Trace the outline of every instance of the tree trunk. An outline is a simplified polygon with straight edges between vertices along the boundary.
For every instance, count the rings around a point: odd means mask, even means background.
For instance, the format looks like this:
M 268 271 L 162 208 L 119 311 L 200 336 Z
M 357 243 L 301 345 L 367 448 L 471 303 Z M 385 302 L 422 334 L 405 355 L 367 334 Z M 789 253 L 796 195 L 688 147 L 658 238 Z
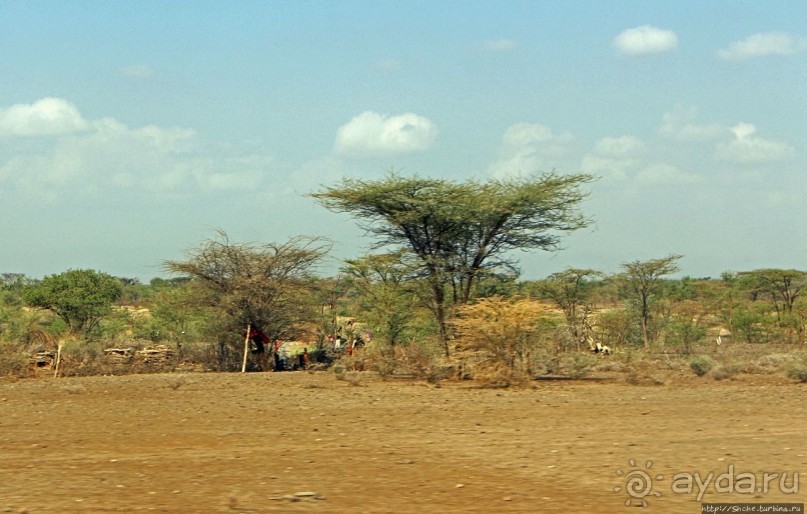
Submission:
M 644 347 L 646 350 L 649 346 L 649 342 L 648 325 L 646 317 L 642 317 L 641 323 L 642 329 L 642 334 Z
M 445 296 L 445 292 L 442 284 L 433 280 L 431 284 L 432 288 L 434 307 L 434 312 L 438 330 L 438 334 L 440 341 L 443 346 L 446 357 L 450 357 L 449 339 L 448 334 Z

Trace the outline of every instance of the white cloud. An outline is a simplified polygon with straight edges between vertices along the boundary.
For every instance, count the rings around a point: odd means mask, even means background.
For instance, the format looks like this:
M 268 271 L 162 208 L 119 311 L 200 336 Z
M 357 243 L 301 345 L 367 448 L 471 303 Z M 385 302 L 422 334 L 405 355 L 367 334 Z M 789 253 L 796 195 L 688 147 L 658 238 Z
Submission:
M 16 127 L 17 133 L 26 127 L 25 134 L 31 136 L 56 136 L 55 140 L 32 137 L 25 154 L 19 153 L 0 163 L 0 184 L 19 193 L 52 198 L 80 193 L 104 194 L 125 191 L 126 195 L 145 193 L 150 195 L 187 194 L 203 191 L 218 191 L 249 190 L 257 187 L 270 164 L 264 156 L 246 153 L 230 157 L 232 152 L 200 144 L 195 131 L 182 128 L 166 128 L 150 125 L 133 129 L 110 117 L 87 122 L 73 105 L 61 99 L 44 99 L 23 110 L 16 106 L 0 112 L 13 115 L 0 118 L 0 127 Z M 40 112 L 51 113 L 52 124 L 44 128 L 34 123 L 42 118 Z M 29 120 L 27 125 L 19 120 Z
M 620 158 L 616 158 L 597 155 L 587 155 L 582 158 L 581 167 L 582 172 L 613 180 L 623 181 L 628 179 L 631 171 L 636 168 L 640 161 L 636 159 Z
M 372 157 L 417 152 L 421 152 L 431 147 L 437 136 L 438 131 L 434 123 L 427 118 L 412 113 L 390 116 L 366 110 L 338 129 L 335 144 L 335 150 L 339 155 L 351 157 Z
M 715 157 L 719 160 L 737 163 L 756 163 L 781 161 L 789 159 L 794 155 L 794 149 L 788 144 L 754 136 L 757 128 L 751 123 L 741 123 L 731 128 L 735 138 L 730 141 L 718 144 L 715 151 Z
M 693 107 L 686 107 L 678 106 L 672 112 L 663 114 L 662 124 L 659 129 L 659 133 L 664 137 L 680 141 L 699 142 L 712 141 L 725 138 L 731 134 L 727 127 L 716 123 L 704 124 L 694 123 L 698 111 Z
M 705 179 L 701 176 L 696 174 L 683 172 L 677 167 L 673 165 L 665 163 L 656 163 L 648 166 L 641 170 L 636 176 L 636 181 L 645 184 L 670 185 L 695 185 L 705 183 Z
M 518 47 L 518 43 L 515 41 L 510 39 L 506 39 L 502 39 L 486 41 L 484 44 L 484 49 L 491 51 L 507 51 L 512 50 Z
M 641 162 L 639 158 L 646 146 L 644 142 L 633 136 L 626 135 L 619 137 L 604 137 L 595 144 L 593 153 L 583 157 L 580 171 L 609 179 L 621 181 L 628 179 L 631 170 L 635 169 Z
M 676 34 L 670 30 L 666 30 L 647 25 L 643 25 L 638 27 L 626 30 L 617 35 L 614 41 L 614 45 L 620 53 L 627 55 L 641 55 L 659 53 L 672 50 L 677 47 L 678 41 Z
M 75 105 L 59 98 L 43 98 L 31 104 L 16 104 L 6 109 L 0 109 L 0 137 L 36 137 L 61 135 L 80 132 L 88 128 L 88 123 L 82 117 Z
M 120 73 L 124 76 L 132 78 L 136 78 L 140 79 L 149 78 L 153 76 L 155 72 L 150 66 L 144 65 L 132 65 L 121 68 Z
M 743 40 L 732 43 L 728 48 L 717 51 L 718 58 L 731 61 L 741 61 L 759 57 L 775 55 L 792 55 L 807 50 L 807 38 L 779 32 L 754 34 Z
M 547 171 L 556 168 L 563 168 L 568 164 L 574 150 L 574 138 L 570 133 L 554 134 L 551 128 L 540 124 L 519 123 L 510 127 L 505 131 L 500 148 L 498 160 L 489 167 L 489 175 L 499 179 L 517 176 L 526 176 L 536 172 Z
M 745 139 L 753 135 L 756 131 L 755 125 L 748 123 L 741 123 L 731 128 L 731 132 L 734 134 L 737 139 Z
M 259 184 L 261 179 L 261 174 L 257 172 L 233 172 L 231 173 L 212 173 L 202 177 L 202 183 L 205 188 L 209 190 L 218 191 L 226 190 L 233 191 L 242 191 L 256 188 Z
M 641 140 L 633 136 L 626 135 L 617 138 L 613 137 L 606 137 L 597 142 L 595 146 L 595 151 L 599 154 L 608 156 L 621 157 L 635 155 L 640 152 L 646 146 Z

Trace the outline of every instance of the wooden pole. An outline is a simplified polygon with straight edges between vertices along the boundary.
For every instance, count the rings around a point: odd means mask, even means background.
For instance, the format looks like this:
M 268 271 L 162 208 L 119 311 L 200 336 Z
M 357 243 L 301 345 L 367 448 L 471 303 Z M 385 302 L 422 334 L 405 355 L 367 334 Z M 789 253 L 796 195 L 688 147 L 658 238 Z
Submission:
M 247 326 L 246 334 L 244 344 L 244 351 L 242 365 L 242 373 L 246 371 L 246 366 L 249 347 L 249 338 L 251 330 L 251 321 Z
M 59 368 L 60 364 L 60 359 L 62 346 L 62 342 L 60 340 L 57 345 L 57 351 L 56 362 L 54 368 L 54 378 L 58 377 Z

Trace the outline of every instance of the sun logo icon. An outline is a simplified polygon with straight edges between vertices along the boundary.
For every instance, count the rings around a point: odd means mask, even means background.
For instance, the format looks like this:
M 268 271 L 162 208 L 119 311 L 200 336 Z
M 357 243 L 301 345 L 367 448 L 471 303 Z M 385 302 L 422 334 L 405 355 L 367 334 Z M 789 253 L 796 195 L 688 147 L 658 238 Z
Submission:
M 655 478 L 651 477 L 648 471 L 652 468 L 652 461 L 648 460 L 645 464 L 645 470 L 637 469 L 636 461 L 631 459 L 627 462 L 633 469 L 629 470 L 627 473 L 621 468 L 616 471 L 617 476 L 624 477 L 624 489 L 628 496 L 625 502 L 625 507 L 634 504 L 634 500 L 643 507 L 647 507 L 648 503 L 646 498 L 649 496 L 660 497 L 662 493 L 653 490 L 654 480 L 661 480 L 665 477 L 661 474 L 657 474 Z M 615 486 L 613 492 L 619 492 L 623 490 L 623 486 Z

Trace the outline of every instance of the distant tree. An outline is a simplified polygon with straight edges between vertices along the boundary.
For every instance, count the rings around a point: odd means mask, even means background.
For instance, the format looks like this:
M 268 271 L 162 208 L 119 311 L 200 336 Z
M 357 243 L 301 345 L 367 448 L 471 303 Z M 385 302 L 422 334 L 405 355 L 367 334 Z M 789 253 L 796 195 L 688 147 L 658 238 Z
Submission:
M 179 276 L 181 277 L 174 277 L 166 279 L 165 278 L 157 277 L 151 279 L 149 285 L 154 289 L 161 289 L 175 287 L 180 287 L 191 281 L 191 277 Z
M 720 280 L 704 280 L 698 283 L 697 288 L 697 298 L 699 302 L 703 304 L 704 311 L 707 315 L 714 315 L 721 323 L 723 328 L 727 329 L 730 333 L 734 332 L 735 315 L 743 301 L 743 293 L 736 286 L 736 280 L 734 275 L 730 273 L 723 273 Z
M 516 295 L 522 287 L 519 283 L 520 273 L 516 270 L 501 272 L 486 272 L 479 275 L 475 292 L 475 298 L 484 298 L 497 296 L 502 297 L 510 297 Z
M 589 323 L 589 317 L 592 309 L 590 303 L 590 296 L 592 281 L 602 277 L 602 273 L 592 269 L 567 268 L 566 270 L 551 275 L 537 284 L 538 293 L 544 298 L 551 300 L 564 314 L 569 332 L 579 350 L 581 343 L 585 341 L 588 335 Z
M 625 271 L 621 274 L 623 290 L 627 300 L 635 305 L 641 326 L 643 345 L 647 348 L 651 343 L 650 322 L 663 289 L 662 278 L 679 270 L 677 263 L 682 257 L 681 255 L 671 255 L 664 258 L 645 261 L 634 261 L 621 265 Z
M 349 306 L 348 292 L 350 288 L 347 281 L 343 275 L 338 274 L 334 277 L 311 277 L 309 285 L 313 297 L 312 301 L 316 311 L 315 322 L 317 326 L 315 348 L 321 350 L 325 348 L 329 335 L 333 335 L 337 330 L 336 317 L 341 316 L 348 316 L 353 313 Z
M 249 325 L 260 330 L 271 339 L 293 337 L 299 324 L 312 319 L 314 306 L 310 300 L 310 275 L 317 264 L 328 252 L 329 246 L 321 239 L 300 237 L 294 238 L 285 243 L 258 245 L 232 242 L 223 231 L 219 231 L 219 237 L 204 242 L 198 247 L 187 252 L 187 259 L 183 261 L 166 261 L 165 266 L 172 272 L 192 278 L 198 286 L 198 301 L 218 309 L 223 315 L 225 324 L 220 341 L 220 350 L 224 355 L 227 341 L 233 341 L 232 334 L 228 337 L 226 331 L 242 331 Z
M 23 301 L 23 294 L 26 288 L 34 285 L 37 281 L 27 278 L 24 274 L 18 273 L 2 273 L 0 276 L 0 307 L 5 306 L 13 306 L 17 307 L 22 305 Z
M 804 320 L 803 309 L 795 308 L 800 297 L 802 290 L 807 284 L 807 272 L 791 269 L 759 269 L 753 271 L 738 274 L 738 283 L 749 292 L 752 299 L 765 298 L 770 302 L 776 314 L 777 323 L 780 328 L 791 334 L 795 332 L 800 343 L 804 343 Z
M 5 289 L 9 289 L 22 287 L 25 285 L 33 283 L 33 279 L 28 279 L 24 274 L 20 273 L 0 273 L 0 288 Z
M 807 282 L 807 272 L 790 269 L 761 269 L 743 273 L 738 275 L 741 284 L 755 295 L 761 295 L 766 297 L 770 300 L 779 316 L 791 313 L 795 304 Z
M 351 214 L 371 234 L 378 237 L 376 248 L 405 249 L 418 259 L 421 272 L 429 285 L 431 306 L 446 355 L 449 351 L 448 319 L 450 306 L 470 302 L 482 273 L 500 270 L 511 271 L 516 267 L 510 251 L 517 250 L 555 250 L 559 248 L 560 234 L 573 231 L 586 226 L 591 222 L 577 210 L 586 195 L 580 188 L 595 178 L 584 174 L 563 175 L 552 173 L 533 178 L 485 182 L 469 181 L 458 183 L 445 180 L 414 177 L 408 178 L 392 173 L 382 180 L 368 181 L 346 178 L 339 184 L 312 195 L 330 210 Z
M 346 261 L 342 271 L 350 284 L 358 293 L 357 303 L 361 312 L 362 320 L 374 328 L 374 339 L 382 343 L 389 352 L 389 356 L 394 360 L 396 347 L 402 343 L 418 306 L 415 284 L 413 280 L 413 268 L 404 261 L 405 257 L 400 251 L 395 253 L 368 255 L 358 259 Z
M 141 283 L 139 278 L 135 277 L 113 277 L 120 281 L 123 285 L 128 286 L 133 286 L 140 285 Z
M 26 291 L 26 301 L 30 305 L 50 310 L 65 322 L 71 332 L 89 333 L 103 317 L 109 315 L 113 309 L 113 304 L 122 294 L 123 286 L 119 280 L 107 274 L 92 270 L 68 270 L 60 274 L 47 276 L 40 282 Z
M 707 314 L 704 304 L 698 301 L 687 299 L 680 299 L 673 302 L 671 306 L 669 329 L 669 338 L 672 342 L 681 346 L 684 354 L 689 355 L 692 353 L 694 344 L 707 333 L 704 325 L 704 321 Z

